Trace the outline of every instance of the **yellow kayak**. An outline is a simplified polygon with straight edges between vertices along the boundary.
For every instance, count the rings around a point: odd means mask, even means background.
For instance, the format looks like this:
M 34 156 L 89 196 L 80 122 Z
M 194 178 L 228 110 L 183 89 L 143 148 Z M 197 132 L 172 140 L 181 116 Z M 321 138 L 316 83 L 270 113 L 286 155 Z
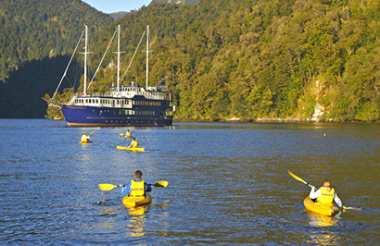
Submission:
M 91 140 L 89 141 L 80 141 L 81 144 L 85 144 L 90 143 L 93 141 Z
M 152 198 L 151 197 L 147 192 L 146 197 L 131 197 L 125 196 L 122 200 L 122 202 L 125 206 L 130 207 L 134 207 L 149 204 L 152 202 Z
M 125 147 L 121 146 L 117 146 L 118 151 L 119 150 L 123 150 L 138 151 L 145 151 L 145 149 L 143 148 L 131 147 L 133 148 L 128 148 L 124 146 Z
M 339 212 L 339 208 L 337 207 L 333 204 L 327 204 L 315 203 L 311 200 L 309 196 L 305 198 L 303 203 L 304 203 L 305 208 L 310 211 L 315 213 L 330 216 L 332 216 Z

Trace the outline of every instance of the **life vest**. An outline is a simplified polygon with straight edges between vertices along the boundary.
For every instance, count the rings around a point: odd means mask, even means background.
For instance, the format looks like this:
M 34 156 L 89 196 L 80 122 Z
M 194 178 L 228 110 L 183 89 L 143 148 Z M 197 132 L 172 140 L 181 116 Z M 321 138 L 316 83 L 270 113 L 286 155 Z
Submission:
M 133 148 L 134 148 L 138 146 L 138 142 L 137 141 L 133 141 L 132 149 Z
M 81 141 L 83 142 L 87 142 L 88 140 L 87 135 L 83 135 Z
M 320 188 L 321 192 L 321 196 L 318 197 L 317 200 L 318 203 L 330 204 L 333 203 L 334 198 L 335 194 L 335 190 L 332 188 L 328 191 L 323 187 Z
M 126 134 L 126 137 L 130 137 L 131 135 L 128 131 Z
M 144 180 L 139 181 L 131 180 L 131 191 L 129 195 L 131 197 L 141 197 L 145 196 L 145 184 Z

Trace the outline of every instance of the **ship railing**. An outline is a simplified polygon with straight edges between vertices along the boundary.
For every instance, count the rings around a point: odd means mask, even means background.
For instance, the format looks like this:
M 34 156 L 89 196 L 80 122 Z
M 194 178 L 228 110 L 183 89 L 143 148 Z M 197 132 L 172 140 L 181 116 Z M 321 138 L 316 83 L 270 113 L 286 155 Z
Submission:
M 93 92 L 87 93 L 87 96 L 110 96 L 111 94 L 111 92 L 109 91 L 107 91 L 103 93 L 97 92 Z M 84 94 L 80 93 L 76 92 L 78 93 L 74 93 L 74 97 L 75 97 L 84 96 L 82 95 Z

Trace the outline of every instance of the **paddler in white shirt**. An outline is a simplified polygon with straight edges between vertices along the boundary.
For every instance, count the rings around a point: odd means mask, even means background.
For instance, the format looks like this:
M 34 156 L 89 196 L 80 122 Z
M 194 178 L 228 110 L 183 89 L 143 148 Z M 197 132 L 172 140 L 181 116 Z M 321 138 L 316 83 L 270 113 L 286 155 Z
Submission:
M 91 141 L 90 136 L 85 133 L 82 137 L 81 140 L 83 142 L 90 142 Z
M 341 208 L 343 207 L 342 203 L 340 199 L 335 192 L 334 188 L 331 188 L 331 184 L 329 180 L 324 180 L 323 185 L 320 189 L 316 190 L 315 186 L 311 186 L 310 198 L 314 201 L 315 198 L 317 203 L 329 204 L 331 204 L 334 202 Z

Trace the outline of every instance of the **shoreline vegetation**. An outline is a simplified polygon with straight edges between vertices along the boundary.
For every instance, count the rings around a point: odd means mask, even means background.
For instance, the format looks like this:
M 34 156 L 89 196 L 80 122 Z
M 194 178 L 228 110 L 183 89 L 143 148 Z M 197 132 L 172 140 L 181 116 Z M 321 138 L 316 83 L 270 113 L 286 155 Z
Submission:
M 266 118 L 250 119 L 246 119 L 232 118 L 234 119 L 214 120 L 209 120 L 203 119 L 205 120 L 183 119 L 174 119 L 173 122 L 214 122 L 241 123 L 246 123 L 250 122 L 257 123 L 362 123 L 379 124 L 380 120 L 365 121 L 357 120 L 333 120 L 335 119 L 319 120 L 317 121 L 309 119 L 287 118 L 288 119 L 274 118 Z
M 289 118 L 284 119 L 280 118 L 268 118 L 248 119 L 232 118 L 228 118 L 226 119 L 217 119 L 213 120 L 209 119 L 174 119 L 173 122 L 214 122 L 237 123 L 250 123 L 248 122 L 257 123 L 357 123 L 376 124 L 380 124 L 380 120 L 365 121 L 357 120 L 336 120 L 332 119 L 316 120 L 311 119 Z M 52 120 L 57 121 L 64 121 L 64 119 L 62 118 L 51 118 Z

